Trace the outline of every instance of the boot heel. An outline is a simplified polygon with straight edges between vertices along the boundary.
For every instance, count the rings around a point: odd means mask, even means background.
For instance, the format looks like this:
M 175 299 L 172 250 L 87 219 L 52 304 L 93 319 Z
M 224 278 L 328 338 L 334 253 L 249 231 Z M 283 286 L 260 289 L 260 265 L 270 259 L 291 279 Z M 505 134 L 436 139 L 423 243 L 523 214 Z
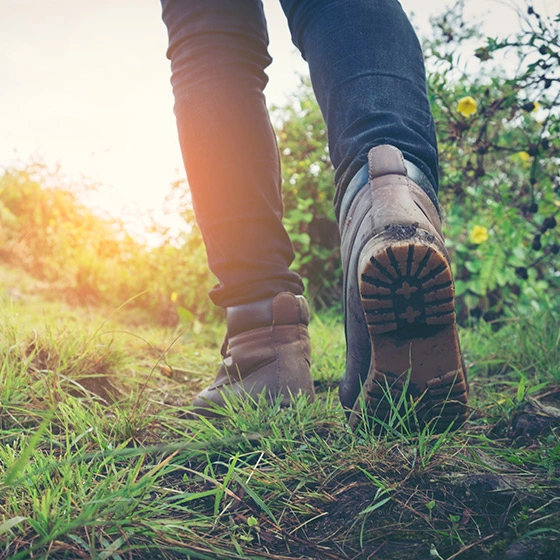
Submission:
M 341 252 L 344 271 L 344 299 L 346 344 L 346 372 L 340 384 L 339 395 L 353 428 L 360 421 L 407 418 L 413 428 L 426 424 L 445 430 L 451 425 L 456 429 L 467 417 L 467 382 L 457 331 L 452 273 L 433 186 L 421 170 L 406 159 L 398 148 L 390 145 L 379 145 L 368 151 L 367 177 L 364 168 L 354 176 L 343 196 L 340 208 Z
M 371 343 L 371 363 L 362 393 L 369 416 L 374 416 L 384 421 L 395 411 L 395 403 L 403 402 L 403 392 L 407 403 L 412 399 L 416 402 L 414 414 L 420 424 L 434 423 L 437 430 L 443 430 L 452 423 L 457 429 L 467 418 L 467 384 L 455 322 L 454 292 L 452 272 L 444 251 L 430 233 L 408 226 L 393 226 L 368 242 L 361 252 L 358 269 L 360 297 Z M 357 423 L 364 403 L 357 399 L 350 420 L 351 425 Z

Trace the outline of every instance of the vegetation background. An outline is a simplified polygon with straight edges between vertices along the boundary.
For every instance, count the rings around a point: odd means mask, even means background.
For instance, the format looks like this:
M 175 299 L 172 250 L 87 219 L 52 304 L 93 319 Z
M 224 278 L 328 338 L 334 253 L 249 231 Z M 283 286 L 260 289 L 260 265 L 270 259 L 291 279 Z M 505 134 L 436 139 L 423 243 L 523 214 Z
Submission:
M 317 403 L 296 402 L 290 412 L 260 404 L 227 415 L 215 425 L 186 415 L 191 396 L 215 374 L 220 340 L 219 314 L 205 295 L 213 283 L 185 183 L 172 184 L 168 203 L 180 208 L 188 227 L 180 234 L 153 223 L 161 244 L 149 247 L 130 236 L 120 222 L 100 217 L 79 202 L 82 190 L 90 188 L 36 163 L 9 169 L 0 178 L 0 246 L 3 314 L 0 333 L 0 558 L 52 557 L 273 558 L 557 558 L 560 529 L 560 292 L 558 215 L 560 211 L 560 16 L 545 19 L 528 4 L 519 12 L 520 32 L 507 38 L 479 36 L 476 25 L 463 20 L 461 1 L 433 21 L 434 35 L 424 41 L 430 94 L 440 145 L 441 203 L 455 274 L 458 311 L 465 356 L 470 367 L 472 418 L 462 432 L 437 436 L 428 431 L 410 432 L 397 409 L 388 435 L 379 438 L 368 432 L 348 433 L 335 393 L 345 359 L 340 310 L 341 279 L 337 228 L 331 206 L 333 187 L 324 124 L 308 83 L 304 82 L 286 106 L 272 108 L 283 160 L 285 220 L 297 253 L 295 267 L 302 273 L 313 305 L 314 371 L 319 398 Z

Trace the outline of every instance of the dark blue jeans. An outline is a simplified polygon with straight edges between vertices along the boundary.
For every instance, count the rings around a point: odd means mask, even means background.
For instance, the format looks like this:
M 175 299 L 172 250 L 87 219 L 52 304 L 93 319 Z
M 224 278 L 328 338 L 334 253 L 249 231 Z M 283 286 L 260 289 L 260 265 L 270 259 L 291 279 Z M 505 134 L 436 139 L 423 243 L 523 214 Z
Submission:
M 281 175 L 278 148 L 262 92 L 268 80 L 264 70 L 270 63 L 266 25 L 261 0 L 162 0 L 163 19 L 168 28 L 173 90 L 180 142 L 196 216 L 206 245 L 209 264 L 220 283 L 209 293 L 214 303 L 226 307 L 271 297 L 285 290 L 300 295 L 303 288 L 300 276 L 288 269 L 293 259 L 292 245 L 282 225 Z M 336 172 L 335 209 L 339 210 L 342 197 L 351 178 L 365 164 L 370 147 L 388 143 L 400 149 L 406 158 L 421 169 L 437 191 L 437 150 L 434 124 L 427 99 L 423 53 L 412 27 L 397 0 L 281 0 L 294 42 L 309 65 L 313 88 L 327 125 L 330 156 Z

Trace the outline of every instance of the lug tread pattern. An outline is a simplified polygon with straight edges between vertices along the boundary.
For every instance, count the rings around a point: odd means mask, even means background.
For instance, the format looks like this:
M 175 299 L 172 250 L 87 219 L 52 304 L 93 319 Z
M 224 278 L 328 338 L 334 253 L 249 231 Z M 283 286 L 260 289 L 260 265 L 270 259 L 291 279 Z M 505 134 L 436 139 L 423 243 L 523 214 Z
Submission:
M 451 271 L 449 264 L 443 255 L 433 248 L 411 243 L 407 245 L 386 248 L 371 258 L 367 266 L 361 275 L 360 290 L 367 324 L 371 335 L 388 332 L 418 324 L 436 325 L 449 324 L 455 322 L 454 292 Z

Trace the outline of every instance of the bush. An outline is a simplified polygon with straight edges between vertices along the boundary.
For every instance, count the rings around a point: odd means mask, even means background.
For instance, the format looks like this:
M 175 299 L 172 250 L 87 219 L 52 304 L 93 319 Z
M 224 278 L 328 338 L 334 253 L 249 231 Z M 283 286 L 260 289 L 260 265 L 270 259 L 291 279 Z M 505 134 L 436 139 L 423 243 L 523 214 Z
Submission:
M 462 0 L 449 12 L 433 21 L 437 36 L 425 46 L 430 69 L 429 83 L 432 105 L 440 143 L 441 200 L 446 216 L 446 231 L 454 262 L 459 310 L 463 320 L 470 314 L 490 318 L 504 314 L 527 314 L 558 304 L 551 295 L 557 292 L 560 282 L 557 269 L 559 234 L 557 219 L 560 205 L 558 175 L 560 148 L 559 126 L 560 56 L 558 29 L 553 22 L 542 17 L 529 7 L 525 15 L 520 14 L 521 31 L 515 36 L 504 40 L 488 38 L 483 46 L 474 26 L 469 26 L 462 18 Z M 479 66 L 468 71 L 459 65 L 460 47 L 465 43 L 479 45 L 474 52 Z
M 342 292 L 339 235 L 332 203 L 334 192 L 334 171 L 328 155 L 326 126 L 314 97 L 309 80 L 302 80 L 300 87 L 290 103 L 283 107 L 273 107 L 272 112 L 273 119 L 277 122 L 276 130 L 281 150 L 284 206 L 285 210 L 284 222 L 295 249 L 296 258 L 293 266 L 303 278 L 308 294 L 317 304 L 330 307 L 334 304 L 340 304 Z
M 216 312 L 207 301 L 206 294 L 213 280 L 207 269 L 205 255 L 200 234 L 195 229 L 189 234 L 171 236 L 165 228 L 158 227 L 162 241 L 159 246 L 150 248 L 132 238 L 126 231 L 122 222 L 100 217 L 79 202 L 75 186 L 64 186 L 64 179 L 58 174 L 52 174 L 42 165 L 32 164 L 7 170 L 0 178 L 0 258 L 13 265 L 25 269 L 37 278 L 48 282 L 57 296 L 63 295 L 69 302 L 84 304 L 106 304 L 117 307 L 130 300 L 129 305 L 148 311 L 153 319 L 165 324 L 176 324 L 179 312 L 188 321 L 205 319 L 215 316 Z

